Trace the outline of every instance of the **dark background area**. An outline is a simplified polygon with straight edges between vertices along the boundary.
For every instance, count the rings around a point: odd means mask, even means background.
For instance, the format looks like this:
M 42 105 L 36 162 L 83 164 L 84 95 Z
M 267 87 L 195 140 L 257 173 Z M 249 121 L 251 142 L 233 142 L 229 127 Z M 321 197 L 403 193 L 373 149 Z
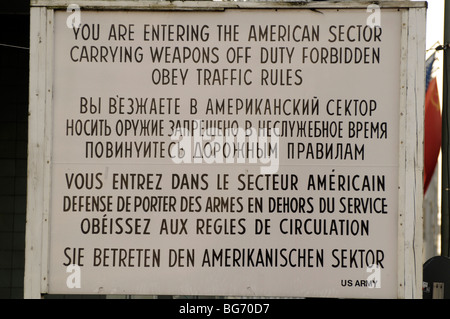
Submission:
M 0 7 L 0 104 L 1 111 L 0 120 L 0 299 L 18 299 L 23 298 L 23 289 L 25 254 L 26 195 L 27 173 L 27 148 L 28 132 L 27 127 L 28 101 L 29 59 L 29 1 L 21 0 L 3 1 Z

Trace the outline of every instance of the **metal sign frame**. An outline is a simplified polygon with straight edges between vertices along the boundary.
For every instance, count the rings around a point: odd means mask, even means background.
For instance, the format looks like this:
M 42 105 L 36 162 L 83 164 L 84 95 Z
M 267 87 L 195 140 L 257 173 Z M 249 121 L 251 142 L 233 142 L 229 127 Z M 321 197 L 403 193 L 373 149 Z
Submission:
M 402 15 L 401 54 L 400 130 L 398 192 L 398 289 L 397 298 L 422 298 L 422 210 L 423 132 L 425 84 L 425 36 L 426 2 L 406 1 L 375 1 L 382 8 L 398 9 Z M 27 216 L 26 235 L 25 298 L 39 298 L 48 292 L 48 256 L 50 199 L 52 152 L 51 148 L 52 142 L 52 87 L 53 34 L 54 10 L 64 10 L 73 2 L 58 0 L 31 0 L 30 41 L 30 64 L 28 162 Z M 365 9 L 371 2 L 244 2 L 188 1 L 184 2 L 128 1 L 78 1 L 77 5 L 83 10 L 182 10 L 186 11 L 290 8 L 301 9 L 329 9 L 352 8 Z

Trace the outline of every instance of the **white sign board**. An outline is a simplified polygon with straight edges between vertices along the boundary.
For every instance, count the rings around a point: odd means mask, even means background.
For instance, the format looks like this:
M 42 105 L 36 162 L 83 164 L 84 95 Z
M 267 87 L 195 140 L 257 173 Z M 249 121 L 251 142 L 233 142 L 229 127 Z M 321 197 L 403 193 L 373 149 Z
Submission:
M 398 293 L 399 157 L 400 135 L 402 12 L 396 9 L 383 10 L 379 16 L 373 16 L 374 11 L 337 9 L 307 10 L 252 9 L 215 11 L 79 11 L 78 22 L 69 11 L 54 11 L 54 30 L 50 208 L 49 213 L 48 292 L 68 294 L 144 294 L 396 298 Z

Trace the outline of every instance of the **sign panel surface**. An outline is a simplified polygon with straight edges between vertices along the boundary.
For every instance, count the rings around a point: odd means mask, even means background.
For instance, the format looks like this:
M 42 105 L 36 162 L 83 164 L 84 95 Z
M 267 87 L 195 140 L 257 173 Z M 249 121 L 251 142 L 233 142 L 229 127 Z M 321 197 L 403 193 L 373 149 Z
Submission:
M 54 42 L 53 130 L 49 265 L 49 293 L 69 293 L 358 297 L 395 297 L 397 292 L 397 256 L 401 11 L 382 10 L 380 24 L 369 25 L 369 13 L 364 10 L 255 10 L 216 12 L 128 12 L 82 11 L 79 27 L 68 26 L 69 12 L 55 11 Z

